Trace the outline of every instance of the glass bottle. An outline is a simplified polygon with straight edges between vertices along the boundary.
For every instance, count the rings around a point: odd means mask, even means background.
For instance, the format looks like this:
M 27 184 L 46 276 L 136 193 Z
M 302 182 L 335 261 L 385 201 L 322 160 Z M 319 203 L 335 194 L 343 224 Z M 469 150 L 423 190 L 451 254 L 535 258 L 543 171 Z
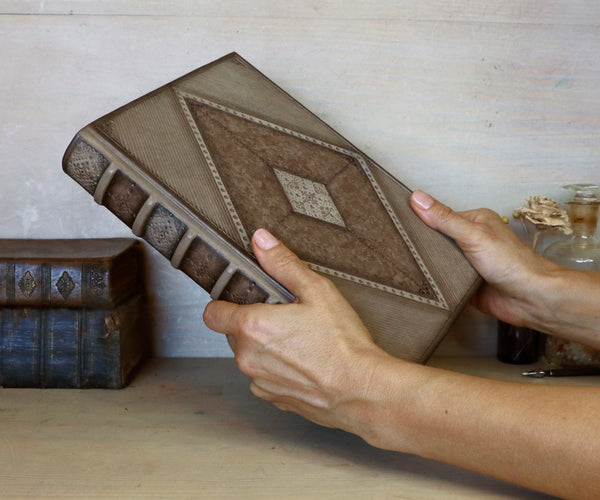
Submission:
M 574 232 L 568 239 L 555 242 L 551 244 L 544 250 L 543 255 L 553 261 L 565 267 L 582 270 L 600 271 L 600 245 L 595 236 L 597 227 L 600 198 L 599 194 L 600 186 L 591 184 L 574 184 L 563 187 L 572 193 L 572 198 L 569 202 L 571 226 Z M 600 367 L 600 352 L 576 342 L 567 341 L 560 338 L 548 335 L 545 340 L 544 355 L 546 361 L 552 365 L 563 367 Z
M 497 359 L 503 363 L 514 364 L 528 364 L 536 362 L 539 356 L 540 342 L 540 333 L 535 330 L 520 326 L 516 326 L 500 320 L 497 321 Z

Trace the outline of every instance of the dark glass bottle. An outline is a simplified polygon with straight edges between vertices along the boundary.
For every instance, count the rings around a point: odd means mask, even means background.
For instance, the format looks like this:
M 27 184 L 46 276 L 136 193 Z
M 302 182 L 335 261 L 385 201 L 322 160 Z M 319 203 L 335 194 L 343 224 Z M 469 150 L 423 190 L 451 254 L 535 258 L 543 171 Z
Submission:
M 497 357 L 499 361 L 512 364 L 527 364 L 537 362 L 539 355 L 541 334 L 537 331 L 524 327 L 517 326 L 498 320 L 497 345 Z

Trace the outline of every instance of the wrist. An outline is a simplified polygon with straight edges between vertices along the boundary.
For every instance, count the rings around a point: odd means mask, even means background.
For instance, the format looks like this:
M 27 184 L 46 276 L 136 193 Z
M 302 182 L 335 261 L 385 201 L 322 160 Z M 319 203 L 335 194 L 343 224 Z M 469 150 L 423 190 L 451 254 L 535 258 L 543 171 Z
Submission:
M 577 341 L 596 348 L 600 348 L 600 328 L 598 324 L 596 311 L 600 300 L 600 273 L 588 271 L 582 271 L 561 267 L 556 265 L 544 274 L 540 281 L 539 288 L 540 292 L 535 307 L 531 307 L 531 327 L 546 333 Z
M 565 278 L 563 269 L 558 266 L 552 265 L 535 274 L 535 278 L 531 281 L 529 294 L 527 299 L 522 302 L 527 315 L 527 326 L 548 333 L 554 330 L 556 308 L 561 306 L 558 291 L 563 287 Z
M 382 350 L 378 349 L 360 357 L 352 371 L 354 376 L 348 378 L 348 391 L 339 406 L 339 412 L 346 420 L 344 430 L 357 434 L 371 445 L 379 448 L 411 453 L 417 452 L 414 440 L 415 435 L 410 431 L 411 412 L 415 406 L 420 388 L 426 383 L 429 373 L 426 367 L 393 357 Z
M 492 297 L 486 297 L 491 306 L 487 312 L 517 326 L 524 326 L 544 332 L 544 327 L 553 315 L 556 301 L 554 294 L 562 280 L 561 267 L 537 254 L 530 252 L 530 258 L 521 260 L 519 268 L 511 270 L 510 276 L 519 276 L 519 279 L 511 280 L 504 287 L 501 283 L 492 285 L 488 291 Z

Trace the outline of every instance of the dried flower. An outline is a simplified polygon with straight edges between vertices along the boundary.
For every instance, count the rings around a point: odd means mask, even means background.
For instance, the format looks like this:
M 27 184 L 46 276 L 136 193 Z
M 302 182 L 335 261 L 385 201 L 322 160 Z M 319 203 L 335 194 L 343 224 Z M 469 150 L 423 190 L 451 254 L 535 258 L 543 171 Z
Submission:
M 524 219 L 530 222 L 538 229 L 557 229 L 568 235 L 573 233 L 567 212 L 563 209 L 559 207 L 558 203 L 550 198 L 543 196 L 538 195 L 525 198 L 526 205 L 518 209 L 513 213 L 513 217 Z

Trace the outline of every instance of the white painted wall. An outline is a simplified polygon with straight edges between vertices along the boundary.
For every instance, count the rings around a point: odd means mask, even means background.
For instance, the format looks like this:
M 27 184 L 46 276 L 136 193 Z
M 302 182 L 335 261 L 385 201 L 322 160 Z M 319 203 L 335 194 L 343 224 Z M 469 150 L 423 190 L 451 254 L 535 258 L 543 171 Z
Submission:
M 234 49 L 409 186 L 424 188 L 457 209 L 487 206 L 507 215 L 530 193 L 560 197 L 560 185 L 576 181 L 600 182 L 600 3 L 587 0 L 388 1 L 227 1 L 17 1 L 0 1 L 0 237 L 34 238 L 130 236 L 128 229 L 61 172 L 61 155 L 74 133 L 94 118 Z M 156 312 L 155 354 L 170 356 L 229 356 L 225 339 L 206 330 L 200 318 L 207 295 L 150 249 L 150 277 Z M 439 350 L 452 354 L 494 353 L 494 321 L 467 309 Z

